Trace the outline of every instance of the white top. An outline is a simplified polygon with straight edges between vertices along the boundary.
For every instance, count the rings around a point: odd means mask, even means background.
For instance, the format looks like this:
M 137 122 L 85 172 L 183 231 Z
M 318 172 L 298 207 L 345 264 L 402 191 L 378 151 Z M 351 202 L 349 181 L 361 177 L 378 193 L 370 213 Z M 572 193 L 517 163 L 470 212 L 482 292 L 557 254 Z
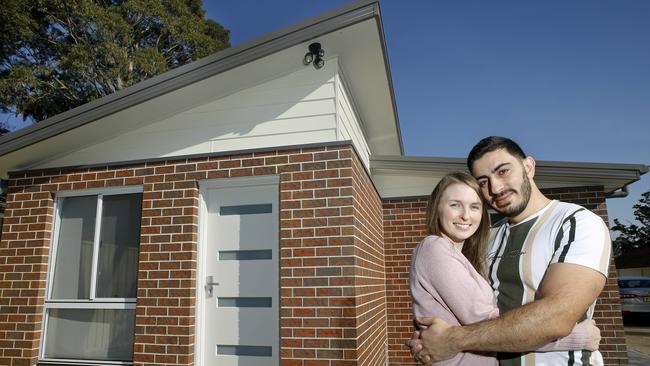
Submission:
M 488 254 L 488 278 L 496 296 L 500 312 L 504 312 L 532 301 L 548 266 L 555 263 L 570 263 L 589 267 L 607 276 L 610 258 L 611 242 L 608 229 L 601 218 L 583 207 L 574 204 L 556 201 L 551 201 L 546 207 L 525 220 L 514 225 L 505 222 L 492 229 Z M 553 352 L 500 355 L 500 365 L 603 365 L 602 357 L 599 352 L 579 351 Z M 584 316 L 588 319 L 592 317 L 594 304 Z

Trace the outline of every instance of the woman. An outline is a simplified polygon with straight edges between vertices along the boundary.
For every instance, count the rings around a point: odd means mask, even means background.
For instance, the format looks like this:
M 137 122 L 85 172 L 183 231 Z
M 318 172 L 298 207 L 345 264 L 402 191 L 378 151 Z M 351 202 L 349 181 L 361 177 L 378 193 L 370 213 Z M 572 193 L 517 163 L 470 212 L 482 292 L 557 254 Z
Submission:
M 410 287 L 413 300 L 413 310 L 416 317 L 425 317 L 434 316 L 443 320 L 452 325 L 466 325 L 498 316 L 499 312 L 492 289 L 483 276 L 489 232 L 489 223 L 486 205 L 481 202 L 479 186 L 473 177 L 467 173 L 457 172 L 446 175 L 434 189 L 428 203 L 426 218 L 428 236 L 414 249 L 411 265 L 410 278 Z M 538 351 L 590 349 L 596 350 L 600 339 L 599 332 L 591 320 L 587 320 L 575 326 L 571 334 L 566 337 L 542 347 Z M 458 354 L 452 359 L 437 363 L 435 365 L 498 365 L 495 355 L 464 352 Z

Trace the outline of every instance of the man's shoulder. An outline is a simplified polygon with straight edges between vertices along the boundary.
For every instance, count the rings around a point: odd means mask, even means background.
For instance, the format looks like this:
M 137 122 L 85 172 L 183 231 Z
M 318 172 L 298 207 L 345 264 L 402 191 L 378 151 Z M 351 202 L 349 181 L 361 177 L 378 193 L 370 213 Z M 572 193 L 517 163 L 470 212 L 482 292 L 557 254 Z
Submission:
M 562 201 L 557 200 L 555 205 L 553 206 L 555 212 L 575 212 L 583 210 L 587 210 L 586 208 L 580 205 L 574 203 Z
M 557 215 L 562 217 L 564 222 L 573 219 L 580 223 L 605 224 L 602 218 L 587 208 L 583 206 L 574 203 L 559 201 L 557 201 L 557 204 L 554 209 L 553 215 Z

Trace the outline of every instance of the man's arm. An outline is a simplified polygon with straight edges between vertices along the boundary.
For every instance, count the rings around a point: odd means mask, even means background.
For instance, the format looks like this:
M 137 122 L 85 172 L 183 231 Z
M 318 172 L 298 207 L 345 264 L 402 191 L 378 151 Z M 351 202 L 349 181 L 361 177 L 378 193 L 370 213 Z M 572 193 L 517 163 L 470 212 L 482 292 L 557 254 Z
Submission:
M 462 351 L 489 351 L 522 352 L 538 348 L 545 344 L 569 334 L 576 323 L 596 299 L 603 288 L 606 280 L 603 274 L 593 269 L 579 265 L 566 263 L 555 263 L 550 266 L 538 291 L 539 299 L 502 315 L 498 318 L 463 327 L 452 327 L 441 321 L 422 321 L 430 324 L 429 328 L 421 332 L 421 342 L 410 342 L 413 351 L 420 347 L 424 348 L 419 353 L 421 357 L 429 355 L 433 361 L 445 360 Z

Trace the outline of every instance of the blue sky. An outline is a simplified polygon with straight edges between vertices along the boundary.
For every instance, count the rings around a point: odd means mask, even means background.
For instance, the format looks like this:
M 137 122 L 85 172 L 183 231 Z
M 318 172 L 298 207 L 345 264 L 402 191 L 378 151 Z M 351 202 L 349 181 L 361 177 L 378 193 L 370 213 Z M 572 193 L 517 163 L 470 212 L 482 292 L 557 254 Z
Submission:
M 483 0 L 409 1 L 387 0 L 380 3 L 405 151 L 407 155 L 464 157 L 478 139 L 490 135 L 508 136 L 520 143 L 527 153 L 540 160 L 650 164 L 650 0 L 547 0 L 543 1 Z M 231 30 L 231 40 L 234 45 L 343 5 L 346 1 L 261 0 L 203 1 L 208 15 Z M 611 219 L 617 216 L 625 222 L 633 219 L 632 206 L 650 186 L 650 172 L 631 186 L 629 198 L 607 200 Z
M 520 143 L 527 153 L 541 160 L 650 164 L 650 0 L 557 0 L 531 1 L 497 0 L 437 0 L 387 0 L 380 3 L 405 151 L 407 155 L 464 157 L 476 141 L 488 135 L 508 136 Z M 208 17 L 218 21 L 231 31 L 231 43 L 235 45 L 343 5 L 349 1 L 279 0 L 203 0 Z M 630 187 L 629 198 L 607 200 L 611 218 L 632 219 L 632 206 L 650 186 L 650 173 Z

